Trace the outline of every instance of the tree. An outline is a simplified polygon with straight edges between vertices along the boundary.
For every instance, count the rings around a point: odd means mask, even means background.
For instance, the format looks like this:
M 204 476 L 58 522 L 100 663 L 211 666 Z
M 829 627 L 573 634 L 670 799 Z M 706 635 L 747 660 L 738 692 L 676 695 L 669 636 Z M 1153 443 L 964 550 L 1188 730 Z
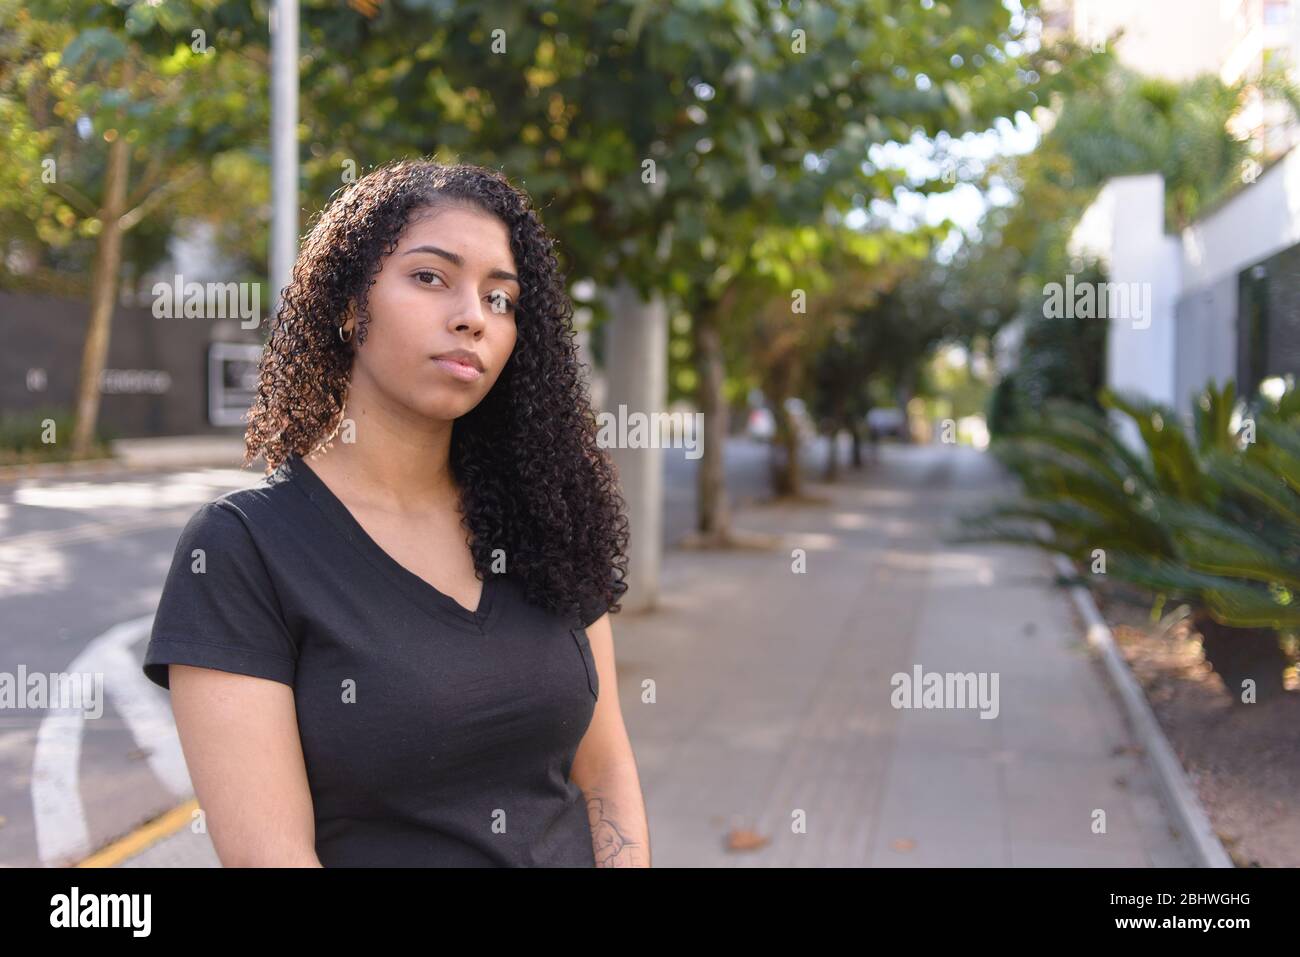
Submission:
M 771 473 L 774 494 L 796 498 L 802 496 L 801 438 L 787 401 L 811 392 L 814 414 L 825 424 L 836 421 L 853 432 L 857 417 L 864 413 L 865 383 L 885 355 L 861 318 L 929 252 L 937 230 L 923 228 L 907 233 L 803 227 L 786 240 L 782 231 L 773 231 L 782 241 L 774 247 L 769 240 L 756 243 L 773 290 L 765 306 L 754 311 L 747 330 L 748 357 L 777 422 Z M 793 299 L 786 293 L 797 286 Z
M 624 279 L 646 296 L 661 292 L 692 317 L 699 407 L 705 414 L 704 454 L 700 464 L 699 527 L 722 542 L 728 537 L 721 453 L 725 438 L 725 324 L 761 264 L 748 251 L 759 230 L 828 224 L 827 211 L 848 211 L 892 190 L 897 175 L 862 162 L 872 143 L 908 138 L 914 130 L 983 128 L 995 117 L 1034 105 L 1034 90 L 1054 67 L 1046 57 L 1034 59 L 1043 74 L 1031 74 L 1002 48 L 1025 28 L 999 0 L 970 0 L 959 5 L 866 0 L 765 5 L 721 4 L 696 0 L 660 7 L 630 2 L 527 2 L 500 9 L 422 0 L 382 5 L 371 18 L 337 5 L 313 5 L 304 14 L 304 124 L 312 133 L 307 155 L 309 192 L 325 196 L 352 170 L 402 154 L 437 154 L 500 167 L 539 197 L 571 274 L 609 287 Z M 329 54 L 349 49 L 348 64 Z
M 265 128 L 264 98 L 256 94 L 266 66 L 248 58 L 239 39 L 249 21 L 229 20 L 212 0 L 196 4 L 131 0 L 109 7 L 83 0 L 70 3 L 37 0 L 22 7 L 6 0 L 0 18 L 11 37 L 0 85 L 0 108 L 8 122 L 0 133 L 7 154 L 20 158 L 5 173 L 21 192 L 16 201 L 33 226 L 29 235 L 56 247 L 78 237 L 94 241 L 90 319 L 78 380 L 72 455 L 86 455 L 93 441 L 99 409 L 99 381 L 107 354 L 113 310 L 117 303 L 125 235 L 201 182 L 215 153 L 244 147 L 251 136 Z

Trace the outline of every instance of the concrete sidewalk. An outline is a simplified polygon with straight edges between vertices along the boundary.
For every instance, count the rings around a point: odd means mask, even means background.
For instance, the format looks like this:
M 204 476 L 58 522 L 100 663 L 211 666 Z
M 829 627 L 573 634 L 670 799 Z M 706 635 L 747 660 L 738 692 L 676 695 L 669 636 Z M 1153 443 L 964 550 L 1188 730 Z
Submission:
M 1171 830 L 1149 768 L 1137 749 L 1065 592 L 1053 587 L 1050 563 L 1037 553 L 1001 547 L 952 547 L 941 540 L 957 513 L 976 507 L 1000 490 L 1002 480 L 988 458 L 965 448 L 885 446 L 879 464 L 836 485 L 809 487 L 832 500 L 826 506 L 766 506 L 742 510 L 736 525 L 781 536 L 784 547 L 770 552 L 672 552 L 665 561 L 663 606 L 653 615 L 614 616 L 621 700 L 645 789 L 655 866 L 1190 866 L 1192 858 Z M 891 677 L 920 667 L 926 672 L 998 673 L 998 714 L 983 720 L 977 709 L 903 710 L 891 706 Z M 208 838 L 185 830 L 128 860 L 125 866 L 217 866 Z M 755 850 L 728 850 L 731 829 L 757 834 Z M 804 549 L 807 573 L 792 572 L 793 549 Z M 1098 810 L 1105 813 L 1105 833 L 1092 832 Z M 653 681 L 653 704 L 642 700 L 646 680 Z
M 879 463 L 863 477 L 813 490 L 832 497 L 830 507 L 765 507 L 742 513 L 738 525 L 784 536 L 786 548 L 773 553 L 675 555 L 666 567 L 664 608 L 655 616 L 615 622 L 622 699 L 647 798 L 654 863 L 666 866 L 1188 866 L 1192 860 L 1170 829 L 1149 768 L 1134 750 L 1129 732 L 1066 594 L 1054 588 L 1048 559 L 1033 552 L 1001 547 L 951 547 L 940 540 L 957 513 L 985 502 L 1003 483 L 990 459 L 965 447 L 885 447 Z M 891 704 L 891 676 L 918 666 L 929 672 L 998 672 L 1000 707 L 997 719 L 981 719 L 976 710 L 897 710 Z M 769 842 L 755 850 L 729 852 L 725 836 L 733 827 Z M 807 574 L 790 571 L 795 547 L 807 551 Z M 657 703 L 641 704 L 641 682 L 654 679 Z M 1091 831 L 1096 810 L 1105 811 L 1106 834 Z

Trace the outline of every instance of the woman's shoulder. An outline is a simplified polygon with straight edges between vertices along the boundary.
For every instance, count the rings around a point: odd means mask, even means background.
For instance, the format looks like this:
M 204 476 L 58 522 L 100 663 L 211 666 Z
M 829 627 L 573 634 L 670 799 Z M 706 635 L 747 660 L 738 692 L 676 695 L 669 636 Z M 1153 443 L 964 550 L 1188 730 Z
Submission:
M 257 538 L 263 537 L 257 533 L 272 531 L 287 520 L 291 521 L 294 510 L 301 507 L 303 500 L 301 493 L 292 486 L 288 472 L 283 469 L 264 475 L 256 484 L 228 491 L 200 503 L 186 525 L 186 532 L 224 537 L 248 535 Z
M 285 619 L 279 569 L 288 537 L 284 532 L 284 513 L 275 506 L 285 491 L 264 483 L 228 492 L 200 504 L 181 531 L 156 612 L 144 666 L 146 676 L 161 687 L 169 687 L 168 664 L 197 665 L 272 679 L 292 684 L 298 644 Z
M 291 504 L 297 504 L 303 497 L 295 486 L 293 472 L 288 462 L 263 476 L 256 483 L 228 491 L 202 504 L 199 511 L 216 509 L 232 512 L 248 519 L 259 517 L 280 511 Z

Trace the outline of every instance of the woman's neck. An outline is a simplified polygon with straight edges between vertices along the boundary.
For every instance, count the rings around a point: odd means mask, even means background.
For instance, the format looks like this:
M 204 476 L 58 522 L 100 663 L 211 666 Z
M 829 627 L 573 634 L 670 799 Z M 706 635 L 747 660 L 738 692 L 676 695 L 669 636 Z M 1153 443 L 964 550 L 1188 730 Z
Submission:
M 392 512 L 418 513 L 459 500 L 458 490 L 450 468 L 450 444 L 453 422 L 406 421 L 387 414 L 379 405 L 349 395 L 340 429 L 322 451 L 308 456 L 308 463 L 318 474 L 332 478 L 358 498 L 364 498 L 366 505 Z

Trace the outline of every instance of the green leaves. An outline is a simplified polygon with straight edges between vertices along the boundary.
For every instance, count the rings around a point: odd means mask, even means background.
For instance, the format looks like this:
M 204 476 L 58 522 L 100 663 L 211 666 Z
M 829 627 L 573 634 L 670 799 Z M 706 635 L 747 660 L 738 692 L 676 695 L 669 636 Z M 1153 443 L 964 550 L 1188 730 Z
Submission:
M 1222 487 L 1233 492 L 1251 502 L 1258 509 L 1262 509 L 1270 520 L 1295 529 L 1296 541 L 1300 543 L 1300 500 L 1288 485 L 1283 473 L 1272 470 L 1267 460 L 1257 460 L 1253 457 L 1231 454 L 1215 448 L 1205 456 L 1206 473 Z M 1293 483 L 1296 477 L 1293 473 L 1290 477 Z
M 1277 418 L 1265 417 L 1256 421 L 1258 443 L 1247 452 L 1248 456 L 1261 462 L 1266 469 L 1279 476 L 1296 492 L 1300 492 L 1300 429 L 1285 424 Z
M 1229 578 L 1191 570 L 1177 563 L 1140 554 L 1120 552 L 1108 555 L 1107 573 L 1177 600 L 1185 600 L 1207 609 L 1216 620 L 1223 624 L 1240 628 L 1261 627 L 1283 630 L 1300 627 L 1300 605 L 1291 599 L 1282 602 L 1274 591 Z
M 127 48 L 125 41 L 118 35 L 105 28 L 93 28 L 80 33 L 64 48 L 61 59 L 62 65 L 77 74 L 83 76 L 119 62 L 126 56 Z
M 1236 390 L 1233 381 L 1228 381 L 1222 391 L 1216 390 L 1213 381 L 1196 398 L 1193 411 L 1196 436 L 1200 452 L 1204 453 L 1212 449 L 1232 450 L 1236 445 L 1236 439 L 1231 430 L 1231 423 L 1236 405 Z
M 1199 398 L 1194 442 L 1167 408 L 1139 397 L 1103 392 L 1102 404 L 1133 419 L 1143 440 L 1142 455 L 1130 450 L 1114 436 L 1102 416 L 1085 406 L 1052 401 L 1032 428 L 994 443 L 993 453 L 1022 479 L 1023 495 L 1019 501 L 999 503 L 963 520 L 964 539 L 1016 543 L 1057 551 L 1088 564 L 1096 548 L 1106 552 L 1106 574 L 1207 609 L 1216 620 L 1235 627 L 1293 628 L 1300 624 L 1300 423 L 1261 401 L 1250 412 L 1260 441 L 1244 443 L 1231 431 L 1238 405 L 1231 381 L 1220 391 L 1211 383 Z
M 1166 406 L 1148 401 L 1140 397 L 1120 395 L 1110 389 L 1103 389 L 1100 395 L 1102 406 L 1124 412 L 1134 421 L 1141 433 L 1160 489 L 1179 498 L 1212 501 L 1214 492 L 1203 480 L 1202 472 L 1191 443 L 1179 424 L 1176 412 Z
M 150 235 L 167 234 L 169 220 L 195 216 L 218 222 L 239 256 L 256 257 L 262 241 L 248 232 L 266 232 L 256 205 L 259 189 L 223 192 L 219 178 L 193 176 L 196 167 L 210 165 L 233 152 L 249 153 L 266 138 L 267 102 L 264 48 L 243 42 L 248 13 L 220 0 L 121 0 L 113 5 L 83 0 L 33 0 L 20 6 L 12 0 L 0 0 L 0 27 L 5 53 L 0 69 L 0 151 L 15 160 L 0 171 L 0 232 L 27 244 L 57 249 L 61 269 L 59 275 L 20 277 L 15 283 L 62 281 L 72 284 L 89 272 L 94 238 L 103 232 L 101 218 L 109 134 L 124 137 L 130 153 L 124 229 L 151 217 Z M 145 273 L 166 251 L 163 243 L 134 238 L 122 247 L 135 275 Z M 201 28 L 204 53 L 195 51 L 191 34 Z

